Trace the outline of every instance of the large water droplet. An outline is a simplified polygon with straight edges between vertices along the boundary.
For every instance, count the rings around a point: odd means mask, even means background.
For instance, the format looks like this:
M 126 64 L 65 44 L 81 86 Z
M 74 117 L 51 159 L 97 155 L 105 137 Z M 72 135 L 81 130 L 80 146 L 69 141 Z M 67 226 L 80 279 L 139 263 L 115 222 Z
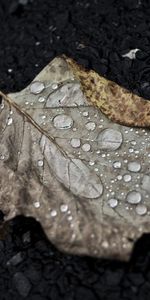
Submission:
M 101 149 L 105 149 L 110 151 L 117 150 L 121 145 L 123 140 L 121 132 L 120 132 L 117 130 L 116 130 L 109 128 L 110 129 L 106 129 L 101 132 L 98 137 L 98 144 Z
M 45 87 L 44 83 L 39 81 L 34 81 L 36 82 L 31 83 L 30 88 L 30 92 L 34 94 L 38 94 L 42 92 L 45 88 Z
M 108 203 L 111 208 L 113 208 L 117 207 L 118 203 L 118 200 L 114 198 L 113 198 L 109 200 L 108 199 Z
M 129 192 L 126 199 L 128 203 L 132 204 L 136 204 L 140 203 L 142 198 L 140 193 L 136 191 L 133 191 Z
M 94 122 L 89 122 L 84 126 L 88 129 L 86 130 L 93 131 L 96 127 L 96 126 Z
M 54 127 L 58 129 L 68 129 L 72 127 L 73 125 L 73 119 L 69 116 L 64 114 L 60 114 L 60 115 L 55 116 L 53 120 Z
M 129 162 L 128 165 L 128 170 L 132 172 L 139 172 L 141 168 L 141 164 L 140 163 L 135 161 L 136 162 Z
M 142 215 L 141 216 L 146 214 L 147 212 L 147 207 L 144 205 L 140 205 L 140 204 L 136 206 L 136 211 L 138 215 Z
M 142 189 L 143 189 L 150 193 L 150 176 L 148 175 L 144 175 L 142 181 L 141 185 Z
M 80 143 L 80 139 L 76 138 L 72 138 L 74 139 L 71 139 L 70 143 L 73 148 L 77 148 L 80 147 L 81 141 Z

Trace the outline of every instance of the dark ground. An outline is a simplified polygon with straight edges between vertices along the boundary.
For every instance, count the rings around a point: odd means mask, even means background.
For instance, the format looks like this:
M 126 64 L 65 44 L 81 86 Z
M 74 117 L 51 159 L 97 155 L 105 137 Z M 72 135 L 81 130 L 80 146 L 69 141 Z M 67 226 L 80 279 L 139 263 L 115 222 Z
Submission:
M 0 89 L 6 92 L 17 91 L 25 87 L 48 62 L 57 55 L 64 53 L 74 58 L 88 68 L 92 68 L 108 78 L 145 97 L 150 99 L 150 0 L 78 0 L 19 0 L 0 0 Z M 94 300 L 98 299 L 105 300 L 124 300 L 133 299 L 150 300 L 150 236 L 143 237 L 136 246 L 130 262 L 126 263 L 65 255 L 56 250 L 46 239 L 39 224 L 31 219 L 20 217 L 10 222 L 5 235 L 0 241 L 0 300 L 19 300 L 23 299 L 36 300 L 50 299 L 55 300 L 61 299 L 70 300 Z M 135 61 L 121 56 L 134 48 L 138 48 L 142 51 L 137 52 Z M 83 43 L 86 47 L 82 48 Z

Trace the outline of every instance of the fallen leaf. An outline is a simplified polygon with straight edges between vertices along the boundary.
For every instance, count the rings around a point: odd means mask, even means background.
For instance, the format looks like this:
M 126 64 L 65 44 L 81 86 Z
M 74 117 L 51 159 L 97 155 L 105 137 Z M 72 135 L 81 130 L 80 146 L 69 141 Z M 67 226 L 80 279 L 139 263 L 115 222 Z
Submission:
M 89 102 L 97 107 L 112 121 L 123 125 L 135 127 L 150 127 L 150 101 L 131 93 L 131 92 L 124 88 L 119 86 L 114 82 L 108 80 L 101 76 L 93 70 L 86 70 L 81 66 L 71 59 L 65 56 L 64 56 L 74 74 L 79 80 L 81 84 L 83 91 Z
M 130 257 L 135 241 L 145 232 L 150 232 L 149 216 L 150 212 L 149 198 L 150 194 L 150 173 L 149 169 L 150 157 L 150 138 L 149 131 L 144 129 L 129 128 L 112 122 L 97 108 L 90 105 L 81 89 L 80 81 L 65 58 L 56 58 L 37 76 L 29 86 L 20 92 L 7 95 L 0 93 L 3 98 L 0 110 L 0 208 L 5 214 L 5 221 L 20 214 L 33 217 L 40 222 L 49 240 L 62 250 L 71 253 L 101 257 L 106 257 L 126 260 Z

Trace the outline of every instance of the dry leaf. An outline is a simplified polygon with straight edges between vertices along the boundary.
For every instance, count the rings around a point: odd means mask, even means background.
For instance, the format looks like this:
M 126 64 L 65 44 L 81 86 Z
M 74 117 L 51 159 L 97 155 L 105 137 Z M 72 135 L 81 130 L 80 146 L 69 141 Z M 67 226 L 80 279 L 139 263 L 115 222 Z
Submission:
M 128 126 L 139 127 L 150 127 L 150 101 L 138 96 L 133 94 L 126 89 L 120 86 L 113 82 L 106 79 L 98 74 L 92 70 L 89 71 L 76 64 L 73 60 L 64 56 L 64 57 L 69 64 L 75 76 L 80 80 L 84 94 L 91 103 L 96 106 L 111 120 L 117 123 Z
M 150 193 L 150 173 L 149 169 L 150 155 L 150 138 L 149 131 L 144 129 L 129 128 L 124 126 L 112 123 L 99 110 L 88 103 L 81 89 L 79 80 L 77 79 L 65 58 L 56 58 L 41 72 L 27 88 L 20 92 L 6 96 L 1 93 L 3 100 L 0 110 L 0 135 L 1 139 L 0 150 L 0 208 L 5 214 L 5 220 L 9 219 L 19 214 L 35 217 L 41 224 L 50 241 L 54 243 L 59 249 L 72 253 L 89 255 L 93 256 L 114 258 L 127 260 L 130 256 L 134 243 L 142 233 L 150 231 L 149 215 L 150 211 L 149 199 Z

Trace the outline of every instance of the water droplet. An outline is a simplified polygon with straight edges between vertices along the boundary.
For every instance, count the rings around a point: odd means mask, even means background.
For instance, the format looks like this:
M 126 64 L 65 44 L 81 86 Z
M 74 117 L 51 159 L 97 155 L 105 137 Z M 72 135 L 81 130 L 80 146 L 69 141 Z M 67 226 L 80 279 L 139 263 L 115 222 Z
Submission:
M 137 205 L 135 209 L 137 214 L 143 216 L 141 215 L 145 215 L 147 212 L 147 207 L 144 205 L 139 205 L 141 204 Z
M 70 215 L 68 218 L 68 221 L 72 221 L 73 219 L 72 215 L 71 217 Z
M 38 98 L 38 100 L 41 104 L 42 103 L 46 100 L 46 98 L 41 96 L 41 97 Z
M 96 126 L 94 122 L 89 122 L 84 126 L 88 129 L 86 130 L 93 131 L 96 127 Z
M 128 203 L 132 204 L 136 204 L 140 203 L 142 198 L 140 193 L 136 191 L 132 191 L 127 194 L 127 198 L 126 199 Z
M 4 102 L 2 102 L 0 106 L 1 110 L 5 109 L 4 108 Z
M 33 203 L 35 208 L 39 208 L 40 207 L 40 203 L 41 202 L 37 201 Z
M 122 175 L 118 175 L 117 178 L 119 181 L 122 180 Z
M 90 112 L 85 111 L 81 114 L 85 117 L 88 117 L 89 113 Z
M 136 141 L 132 140 L 134 141 L 131 141 L 131 143 L 133 146 L 136 145 Z
M 116 130 L 109 128 L 110 129 L 106 129 L 101 132 L 98 137 L 98 144 L 101 149 L 105 149 L 111 151 L 118 149 L 121 145 L 123 140 L 121 132 L 120 132 L 117 130 Z
M 128 152 L 129 150 L 129 153 L 133 153 L 134 151 L 134 149 L 133 148 L 129 148 Z
M 40 167 L 42 167 L 44 163 L 43 164 L 43 160 L 38 160 L 37 165 Z
M 111 208 L 113 208 L 117 207 L 118 203 L 118 200 L 114 198 L 113 198 L 109 200 L 108 199 L 108 203 Z
M 57 211 L 56 210 L 52 210 L 50 213 L 51 216 L 54 217 L 57 215 Z
M 0 159 L 3 160 L 5 159 L 5 156 L 4 155 L 0 155 Z
M 132 172 L 139 172 L 141 168 L 141 164 L 140 163 L 135 161 L 136 162 L 129 162 L 128 165 L 128 170 Z
M 121 162 L 120 161 L 116 161 L 113 163 L 113 167 L 116 169 L 121 168 Z
M 34 81 L 36 82 L 31 83 L 30 88 L 30 92 L 34 94 L 38 94 L 42 92 L 45 88 L 45 87 L 44 83 L 39 81 Z
M 53 83 L 51 86 L 52 89 L 54 90 L 58 88 L 58 84 L 57 83 Z
M 86 152 L 90 151 L 91 147 L 90 144 L 86 143 L 82 145 L 82 150 Z
M 64 204 L 63 203 L 60 207 L 60 211 L 63 212 L 67 212 L 68 208 L 68 205 Z
M 125 174 L 123 177 L 124 181 L 126 182 L 130 182 L 131 180 L 131 175 L 129 174 Z
M 60 115 L 55 116 L 53 120 L 54 127 L 58 129 L 68 129 L 72 127 L 73 125 L 73 119 L 69 116 L 64 114 L 60 114 Z
M 103 241 L 101 244 L 102 247 L 106 249 L 109 247 L 109 243 L 107 241 Z
M 10 126 L 12 124 L 13 120 L 12 118 L 8 118 L 7 125 Z
M 141 185 L 142 189 L 143 189 L 150 193 L 150 176 L 148 175 L 144 175 L 142 179 L 142 181 Z
M 77 148 L 80 147 L 81 144 L 80 139 L 76 138 L 71 139 L 71 142 L 70 143 L 73 148 Z
M 96 163 L 93 161 L 89 161 L 89 165 L 92 166 Z

